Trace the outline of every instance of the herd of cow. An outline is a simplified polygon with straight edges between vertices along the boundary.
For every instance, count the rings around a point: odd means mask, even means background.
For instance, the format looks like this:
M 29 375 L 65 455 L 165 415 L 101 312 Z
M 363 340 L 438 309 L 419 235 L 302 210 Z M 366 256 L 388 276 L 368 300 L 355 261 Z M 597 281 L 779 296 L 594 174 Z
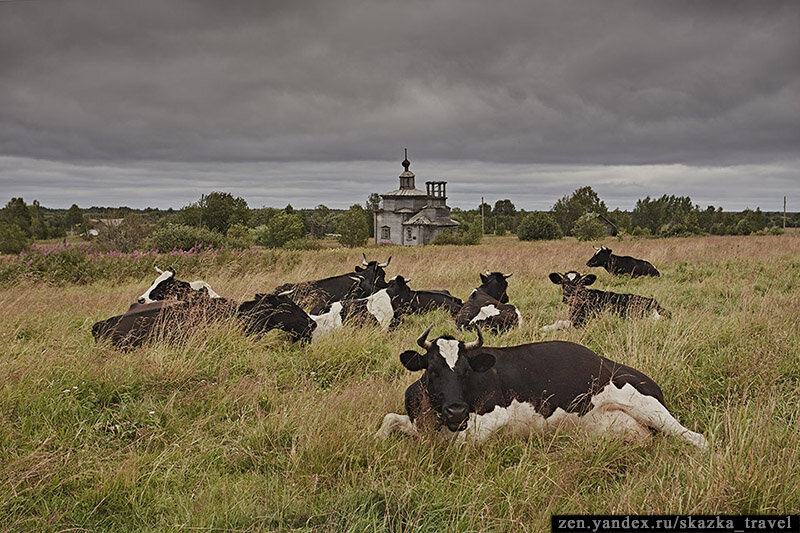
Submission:
M 426 353 L 407 351 L 400 355 L 402 365 L 411 371 L 425 371 L 405 392 L 406 415 L 388 413 L 375 436 L 384 438 L 395 430 L 416 435 L 422 428 L 435 428 L 455 440 L 470 438 L 481 441 L 500 428 L 522 433 L 565 426 L 580 427 L 591 432 L 616 433 L 628 438 L 646 437 L 656 431 L 673 434 L 700 448 L 708 447 L 705 437 L 682 426 L 666 409 L 661 388 L 641 372 L 598 355 L 577 343 L 550 341 L 498 348 L 483 347 L 482 329 L 501 333 L 521 324 L 521 314 L 509 301 L 507 293 L 509 274 L 488 271 L 479 275 L 481 283 L 464 302 L 445 290 L 412 290 L 403 275 L 384 280 L 391 257 L 384 263 L 364 260 L 353 272 L 319 280 L 282 285 L 267 294 L 256 294 L 254 299 L 240 303 L 221 297 L 204 281 L 187 282 L 176 279 L 174 269 L 162 271 L 151 286 L 125 313 L 97 323 L 91 329 L 96 340 L 108 339 L 119 348 L 135 347 L 149 340 L 183 334 L 195 325 L 233 316 L 247 335 L 259 335 L 276 328 L 287 332 L 293 341 L 313 342 L 346 323 L 375 323 L 385 330 L 391 328 L 407 315 L 445 308 L 461 329 L 477 331 L 478 340 L 466 343 L 447 336 L 427 341 L 432 325 L 417 340 Z M 561 286 L 563 301 L 569 305 L 569 318 L 541 328 L 545 331 L 584 325 L 590 317 L 606 309 L 624 316 L 669 316 L 653 298 L 588 289 L 597 276 L 572 272 L 549 274 L 550 281 Z M 614 275 L 659 276 L 658 271 L 647 261 L 612 254 L 609 248 L 599 247 L 586 265 L 603 267 Z

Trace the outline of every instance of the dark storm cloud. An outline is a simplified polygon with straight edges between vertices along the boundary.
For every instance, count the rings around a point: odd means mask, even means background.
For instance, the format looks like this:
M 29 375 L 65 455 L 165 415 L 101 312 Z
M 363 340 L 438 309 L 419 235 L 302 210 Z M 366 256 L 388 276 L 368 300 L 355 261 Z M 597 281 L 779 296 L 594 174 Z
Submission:
M 662 192 L 714 198 L 745 204 L 762 191 L 747 176 L 767 174 L 760 182 L 776 182 L 781 194 L 798 192 L 796 182 L 800 121 L 800 5 L 795 2 L 502 2 L 441 0 L 430 2 L 336 2 L 32 0 L 0 3 L 0 154 L 50 180 L 26 182 L 6 164 L 0 174 L 5 195 L 17 194 L 37 183 L 81 183 L 88 204 L 132 194 L 129 205 L 196 199 L 205 184 L 259 198 L 282 197 L 309 204 L 352 204 L 350 193 L 393 189 L 401 147 L 405 146 L 434 173 L 455 165 L 451 178 L 464 192 L 485 189 L 485 173 L 502 173 L 506 189 L 488 193 L 533 198 L 532 185 L 541 193 L 555 189 L 547 205 L 576 186 L 609 183 L 608 192 L 623 206 L 638 197 Z M 328 194 L 315 200 L 318 189 L 302 189 L 303 181 L 281 179 L 305 173 L 326 175 Z M 225 178 L 204 182 L 208 169 Z M 171 184 L 155 180 L 165 168 Z M 116 172 L 74 172 L 107 168 Z M 345 166 L 324 166 L 333 160 Z

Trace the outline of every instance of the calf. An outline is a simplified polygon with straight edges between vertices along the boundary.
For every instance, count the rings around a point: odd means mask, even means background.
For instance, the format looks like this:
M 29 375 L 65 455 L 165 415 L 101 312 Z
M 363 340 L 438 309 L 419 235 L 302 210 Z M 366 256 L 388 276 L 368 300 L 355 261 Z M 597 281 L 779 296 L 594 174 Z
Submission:
M 654 299 L 632 294 L 621 294 L 585 288 L 595 282 L 596 276 L 592 274 L 582 275 L 574 271 L 570 271 L 565 274 L 552 273 L 548 276 L 553 283 L 562 286 L 562 302 L 569 304 L 569 321 L 558 321 L 541 329 L 545 331 L 567 328 L 572 325 L 579 327 L 583 326 L 590 316 L 606 310 L 610 310 L 624 317 L 631 316 L 645 316 L 649 313 L 655 319 L 670 315 Z
M 448 291 L 426 290 L 413 290 L 407 285 L 410 280 L 398 275 L 390 280 L 387 287 L 391 295 L 396 318 L 409 314 L 421 314 L 436 309 L 446 309 L 453 317 L 463 306 L 463 301 L 451 295 Z
M 661 276 L 658 271 L 649 261 L 634 258 L 630 256 L 618 256 L 611 253 L 611 249 L 602 246 L 596 249 L 595 254 L 587 261 L 586 265 L 590 267 L 603 267 L 610 273 L 614 275 L 631 275 L 632 277 L 649 276 Z
M 479 328 L 477 341 L 465 343 L 448 336 L 427 341 L 432 325 L 416 341 L 425 352 L 407 351 L 400 355 L 402 366 L 413 372 L 423 370 L 423 376 L 407 388 L 405 395 L 406 415 L 391 413 L 386 415 L 375 437 L 386 438 L 394 429 L 414 436 L 426 428 L 439 430 L 445 437 L 482 442 L 497 430 L 503 429 L 526 437 L 532 430 L 543 431 L 567 427 L 581 428 L 592 433 L 612 433 L 628 438 L 648 438 L 653 430 L 676 436 L 701 449 L 708 447 L 705 437 L 682 426 L 666 409 L 661 389 L 653 380 L 637 370 L 602 357 L 585 347 L 571 342 L 553 341 L 498 348 L 484 347 Z
M 202 281 L 186 282 L 175 279 L 176 272 L 171 266 L 167 271 L 163 271 L 156 266 L 155 269 L 160 274 L 150 287 L 137 300 L 139 304 L 149 304 L 161 300 L 179 300 L 188 301 L 198 298 L 208 298 L 217 299 L 221 298 L 206 282 Z
M 320 314 L 329 310 L 332 303 L 341 300 L 367 297 L 376 291 L 387 287 L 384 268 L 390 264 L 391 257 L 384 263 L 380 264 L 376 261 L 367 261 L 363 254 L 363 266 L 355 266 L 355 272 L 317 280 L 281 285 L 274 290 L 275 294 L 292 291 L 291 296 L 294 301 L 307 308 L 311 314 Z
M 482 285 L 475 289 L 455 316 L 456 324 L 463 329 L 472 329 L 479 327 L 497 332 L 506 331 L 521 323 L 521 316 L 518 310 L 512 305 L 508 304 L 508 297 L 506 292 L 508 284 L 506 280 L 513 274 L 503 274 L 499 272 L 481 274 Z

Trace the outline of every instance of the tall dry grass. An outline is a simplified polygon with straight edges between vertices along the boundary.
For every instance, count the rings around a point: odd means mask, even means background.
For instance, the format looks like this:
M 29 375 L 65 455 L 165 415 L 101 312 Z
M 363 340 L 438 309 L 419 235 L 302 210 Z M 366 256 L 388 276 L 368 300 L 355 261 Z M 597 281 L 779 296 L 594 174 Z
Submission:
M 724 237 L 606 242 L 616 253 L 648 258 L 663 272 L 660 279 L 622 280 L 597 269 L 597 287 L 655 297 L 673 316 L 657 322 L 601 316 L 581 330 L 541 333 L 538 327 L 567 317 L 558 288 L 546 279 L 549 271 L 588 270 L 584 265 L 593 250 L 576 242 L 522 243 L 511 238 L 489 238 L 476 247 L 375 248 L 290 252 L 260 269 L 221 265 L 201 274 L 219 293 L 240 300 L 285 282 L 336 275 L 360 263 L 362 250 L 372 259 L 394 255 L 387 275 L 403 274 L 415 288 L 445 288 L 464 299 L 478 283 L 478 273 L 487 269 L 513 273 L 508 294 L 523 314 L 523 326 L 503 336 L 487 335 L 486 344 L 507 345 L 558 338 L 580 342 L 606 356 L 644 371 L 662 385 L 668 406 L 684 425 L 708 436 L 714 450 L 705 454 L 664 436 L 639 445 L 576 434 L 532 435 L 526 442 L 496 435 L 483 446 L 451 446 L 430 436 L 375 442 L 371 436 L 386 412 L 402 412 L 402 391 L 417 377 L 401 368 L 398 357 L 432 321 L 435 335 L 449 333 L 464 338 L 444 312 L 411 318 L 393 332 L 351 326 L 313 346 L 292 345 L 277 331 L 258 339 L 246 339 L 231 322 L 219 322 L 188 334 L 181 344 L 156 343 L 126 353 L 92 341 L 91 324 L 124 310 L 153 280 L 109 281 L 59 287 L 28 283 L 0 289 L 0 517 L 0 529 L 12 531 L 319 530 L 546 531 L 550 513 L 798 513 L 800 509 L 800 327 L 800 236 Z

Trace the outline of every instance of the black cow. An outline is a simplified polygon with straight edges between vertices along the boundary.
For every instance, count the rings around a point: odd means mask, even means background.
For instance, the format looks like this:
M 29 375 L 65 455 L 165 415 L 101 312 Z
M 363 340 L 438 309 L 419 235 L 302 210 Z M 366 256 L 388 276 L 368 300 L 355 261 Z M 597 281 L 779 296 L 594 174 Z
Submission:
M 618 256 L 611 253 L 611 249 L 602 246 L 596 249 L 595 254 L 587 261 L 586 265 L 590 267 L 603 267 L 610 273 L 614 275 L 631 275 L 632 277 L 649 276 L 661 276 L 658 271 L 649 261 L 634 258 L 630 256 Z
M 176 272 L 171 266 L 167 271 L 163 271 L 157 267 L 154 267 L 159 275 L 150 287 L 137 300 L 139 304 L 149 304 L 161 300 L 175 300 L 190 301 L 198 298 L 203 299 L 208 298 L 217 299 L 222 298 L 205 282 L 200 280 L 191 282 L 180 281 L 175 278 Z
M 209 321 L 222 319 L 233 315 L 234 307 L 222 300 L 188 302 L 172 300 L 161 300 L 145 304 L 133 303 L 125 313 L 95 323 L 92 328 L 92 334 L 96 341 L 108 338 L 114 346 L 121 349 L 135 348 L 149 341 L 164 339 L 176 340 Z
M 287 293 L 279 294 L 256 294 L 254 300 L 243 302 L 237 309 L 237 313 L 242 323 L 245 333 L 249 335 L 258 335 L 273 329 L 280 329 L 289 333 L 292 341 L 310 341 L 317 324 L 312 318 L 291 299 Z
M 553 324 L 540 328 L 545 331 L 565 328 L 570 326 L 581 327 L 593 315 L 609 309 L 624 317 L 631 316 L 643 317 L 649 314 L 656 319 L 670 315 L 654 299 L 632 294 L 622 294 L 585 288 L 595 282 L 596 276 L 592 274 L 581 275 L 577 272 L 571 271 L 564 274 L 552 273 L 548 276 L 552 282 L 562 287 L 562 302 L 569 304 L 569 321 L 558 321 Z
M 463 306 L 462 300 L 453 296 L 447 290 L 412 290 L 408 285 L 409 280 L 399 275 L 390 280 L 387 287 L 391 296 L 396 318 L 409 314 L 420 314 L 436 309 L 444 309 L 454 316 Z
M 500 272 L 488 273 L 479 275 L 483 284 L 475 289 L 455 316 L 456 324 L 463 329 L 472 329 L 479 327 L 497 332 L 506 331 L 521 323 L 521 317 L 519 311 L 512 305 L 508 304 L 507 287 L 507 278 L 513 274 L 504 274 Z
M 323 313 L 330 309 L 330 305 L 334 302 L 346 299 L 364 298 L 381 289 L 386 288 L 385 273 L 384 268 L 391 262 L 391 257 L 384 263 L 380 264 L 376 261 L 367 261 L 364 254 L 363 267 L 355 266 L 355 272 L 318 280 L 286 284 L 277 287 L 273 292 L 277 294 L 292 291 L 291 297 L 294 301 L 308 309 L 309 314 L 315 315 Z
M 386 415 L 375 437 L 384 439 L 395 429 L 414 436 L 422 430 L 433 429 L 458 441 L 471 440 L 481 442 L 501 428 L 526 437 L 532 430 L 543 431 L 566 427 L 577 427 L 593 433 L 612 433 L 628 438 L 648 438 L 653 430 L 676 436 L 702 449 L 708 446 L 705 437 L 682 426 L 666 409 L 661 389 L 653 380 L 637 370 L 602 357 L 585 347 L 571 342 L 553 341 L 498 348 L 484 347 L 479 328 L 477 341 L 465 343 L 448 336 L 426 341 L 432 325 L 419 337 L 418 343 L 426 352 L 407 351 L 399 355 L 403 366 L 410 371 L 425 370 L 421 378 L 408 387 L 405 394 L 406 415 L 391 413 Z

